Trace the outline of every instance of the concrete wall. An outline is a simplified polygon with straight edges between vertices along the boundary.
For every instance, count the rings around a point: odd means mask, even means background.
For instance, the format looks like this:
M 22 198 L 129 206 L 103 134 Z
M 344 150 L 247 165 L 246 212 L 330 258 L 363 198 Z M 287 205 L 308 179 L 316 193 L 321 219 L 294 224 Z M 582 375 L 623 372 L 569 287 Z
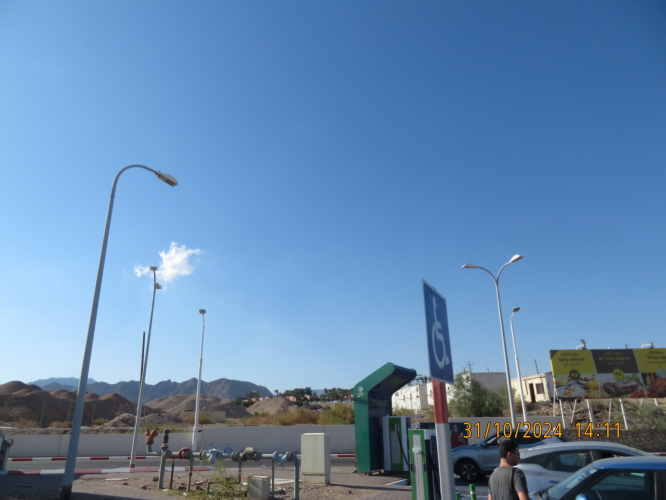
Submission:
M 240 450 L 250 446 L 263 453 L 294 451 L 300 451 L 301 433 L 330 433 L 331 453 L 355 453 L 355 434 L 353 425 L 326 426 L 304 425 L 302 426 L 259 426 L 237 427 L 205 427 L 199 434 L 199 450 L 212 444 L 221 449 L 229 444 L 234 450 Z M 70 435 L 29 435 L 7 436 L 8 439 L 14 439 L 14 445 L 9 452 L 9 457 L 62 457 L 67 455 Z M 132 434 L 82 434 L 79 441 L 78 456 L 116 456 L 129 455 L 131 451 Z M 169 444 L 170 449 L 175 450 L 191 446 L 192 434 L 191 433 L 175 433 L 170 435 Z M 145 436 L 139 435 L 140 445 L 137 455 L 145 455 Z M 162 434 L 155 441 L 154 451 L 158 451 L 162 441 Z

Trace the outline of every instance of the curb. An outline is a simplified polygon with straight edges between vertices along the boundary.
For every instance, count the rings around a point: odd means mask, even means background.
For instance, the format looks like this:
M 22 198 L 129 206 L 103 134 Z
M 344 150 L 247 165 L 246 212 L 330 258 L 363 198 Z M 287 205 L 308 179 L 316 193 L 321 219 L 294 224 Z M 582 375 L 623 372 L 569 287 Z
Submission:
M 19 462 L 42 461 L 66 461 L 68 457 L 17 457 L 13 458 L 11 457 L 6 460 L 9 462 Z M 103 461 L 118 460 L 130 460 L 130 456 L 99 456 L 97 457 L 77 457 L 76 461 L 90 461 L 99 460 Z M 330 458 L 354 458 L 356 454 L 331 454 Z M 136 456 L 135 460 L 150 459 L 159 459 L 159 456 Z M 296 455 L 300 457 L 301 453 Z
M 136 468 L 98 469 L 75 469 L 74 474 L 89 474 L 107 474 L 118 473 L 122 474 L 141 473 L 158 473 L 160 468 L 154 467 L 146 467 L 144 468 Z M 64 474 L 64 469 L 43 470 L 39 469 L 33 470 L 18 470 L 0 471 L 0 476 L 7 475 L 51 475 Z M 194 471 L 206 471 L 217 470 L 213 467 L 206 467 L 198 466 L 191 469 Z M 175 467 L 173 472 L 189 472 L 189 467 Z

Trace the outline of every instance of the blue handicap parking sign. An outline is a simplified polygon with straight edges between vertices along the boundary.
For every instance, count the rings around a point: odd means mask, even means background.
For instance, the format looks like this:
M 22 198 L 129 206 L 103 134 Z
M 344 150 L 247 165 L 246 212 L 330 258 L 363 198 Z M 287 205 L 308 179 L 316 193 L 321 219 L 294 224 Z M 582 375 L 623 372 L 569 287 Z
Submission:
M 428 353 L 430 372 L 430 377 L 435 380 L 452 384 L 454 383 L 453 365 L 452 361 L 450 343 L 446 302 L 445 298 L 423 279 L 423 285 L 426 320 Z

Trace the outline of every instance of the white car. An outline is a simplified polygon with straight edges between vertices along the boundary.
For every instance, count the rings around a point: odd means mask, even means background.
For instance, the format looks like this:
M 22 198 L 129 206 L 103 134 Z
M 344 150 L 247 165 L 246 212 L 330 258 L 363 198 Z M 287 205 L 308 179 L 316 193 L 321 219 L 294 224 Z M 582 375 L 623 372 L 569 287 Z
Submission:
M 648 453 L 625 445 L 610 442 L 580 441 L 578 442 L 554 443 L 543 446 L 524 449 L 520 449 L 521 458 L 518 466 L 526 475 L 528 492 L 537 492 L 551 487 L 592 462 L 600 459 L 631 456 L 653 456 Z

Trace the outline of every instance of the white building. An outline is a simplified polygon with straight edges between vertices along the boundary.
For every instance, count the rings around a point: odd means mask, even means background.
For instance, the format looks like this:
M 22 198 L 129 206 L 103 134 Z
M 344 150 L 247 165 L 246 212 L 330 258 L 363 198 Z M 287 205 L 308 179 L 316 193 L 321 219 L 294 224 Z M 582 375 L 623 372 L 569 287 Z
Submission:
M 526 403 L 533 403 L 552 400 L 555 394 L 553 381 L 552 372 L 542 373 L 543 374 L 530 375 L 522 377 L 523 391 Z M 520 398 L 519 378 L 514 378 L 511 382 L 517 398 Z
M 432 386 L 432 382 L 428 382 L 424 384 L 418 384 L 406 386 L 395 392 L 392 396 L 392 408 L 397 409 L 407 409 L 412 410 L 417 409 L 426 410 L 434 406 L 434 400 Z M 450 397 L 452 386 L 446 383 L 447 397 Z

